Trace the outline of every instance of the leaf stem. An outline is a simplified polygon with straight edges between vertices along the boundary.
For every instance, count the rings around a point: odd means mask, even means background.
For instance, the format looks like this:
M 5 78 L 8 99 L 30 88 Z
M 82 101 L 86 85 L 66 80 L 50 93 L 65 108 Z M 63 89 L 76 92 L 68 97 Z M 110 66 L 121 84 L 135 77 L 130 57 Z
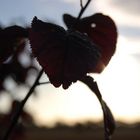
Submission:
M 19 117 L 23 110 L 23 108 L 28 99 L 32 94 L 34 91 L 34 90 L 38 84 L 39 83 L 39 79 L 40 79 L 43 73 L 43 68 L 39 73 L 37 77 L 29 91 L 25 97 L 21 102 L 18 108 L 17 107 L 17 111 L 16 111 L 12 121 L 11 121 L 9 126 L 3 138 L 3 140 L 8 140 L 8 138 L 9 138 L 11 133 L 16 125 L 17 121 L 18 121 Z

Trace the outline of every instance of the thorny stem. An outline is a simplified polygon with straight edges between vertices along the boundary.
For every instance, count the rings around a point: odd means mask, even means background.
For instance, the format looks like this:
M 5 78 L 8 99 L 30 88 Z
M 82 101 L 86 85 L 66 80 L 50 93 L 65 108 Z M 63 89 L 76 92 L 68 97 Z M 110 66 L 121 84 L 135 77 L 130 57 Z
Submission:
M 39 79 L 40 79 L 43 73 L 43 68 L 39 73 L 35 81 L 29 91 L 25 97 L 21 102 L 16 112 L 15 111 L 15 116 L 14 116 L 12 121 L 11 121 L 10 125 L 7 130 L 4 136 L 3 140 L 8 140 L 9 137 L 17 122 L 21 113 L 22 113 L 23 109 L 24 106 L 26 102 L 31 95 L 34 91 L 34 90 L 38 84 L 39 83 Z

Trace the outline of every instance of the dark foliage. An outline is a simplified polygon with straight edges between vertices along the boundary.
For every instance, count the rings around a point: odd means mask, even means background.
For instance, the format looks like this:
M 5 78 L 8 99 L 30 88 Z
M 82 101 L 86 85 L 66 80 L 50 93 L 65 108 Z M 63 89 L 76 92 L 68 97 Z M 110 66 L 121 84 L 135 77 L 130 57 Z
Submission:
M 59 87 L 62 83 L 64 89 L 68 88 L 71 83 L 75 82 L 83 77 L 88 73 L 94 71 L 95 66 L 97 63 L 100 57 L 100 53 L 96 45 L 85 35 L 79 32 L 70 30 L 66 31 L 61 27 L 57 25 L 51 23 L 43 22 L 35 17 L 32 23 L 32 27 L 30 31 L 29 37 L 32 49 L 35 56 L 44 70 L 48 76 L 50 80 L 50 81 L 55 87 Z
M 26 44 L 26 40 L 28 37 L 28 29 L 26 29 L 22 27 L 14 25 L 15 26 L 10 26 L 6 28 L 0 29 L 0 91 L 4 91 L 7 90 L 5 86 L 4 85 L 5 79 L 6 81 L 8 77 L 10 77 L 18 84 L 26 84 L 27 75 L 29 70 L 32 69 L 36 69 L 35 66 L 32 65 L 32 62 L 30 66 L 24 66 L 21 62 L 20 58 L 19 58 L 22 53 L 24 52 Z M 33 58 L 32 57 L 28 58 L 32 61 Z
M 2 29 L 0 29 L 0 64 L 6 60 L 7 58 L 15 53 L 16 53 L 16 52 L 20 47 L 20 49 L 24 47 L 25 45 L 25 40 L 28 36 L 28 29 L 23 28 L 23 27 L 18 26 L 14 25 L 16 26 L 12 26 Z
M 84 11 L 90 2 L 92 0 L 88 0 L 84 7 L 81 0 L 81 10 L 78 17 L 76 18 L 68 14 L 64 14 L 63 18 L 68 30 L 66 30 L 62 27 L 58 25 L 52 23 L 44 22 L 40 20 L 35 17 L 32 22 L 31 28 L 25 28 L 18 26 L 12 26 L 5 28 L 0 28 L 0 90 L 6 90 L 4 83 L 7 77 L 11 77 L 17 84 L 21 84 L 25 85 L 28 77 L 28 72 L 32 69 L 37 69 L 33 64 L 33 58 L 29 57 L 31 62 L 28 66 L 24 66 L 19 58 L 19 57 L 24 51 L 27 39 L 29 40 L 34 57 L 36 57 L 39 63 L 43 69 L 39 73 L 33 85 L 30 89 L 25 98 L 19 104 L 14 114 L 14 116 L 9 127 L 6 132 L 3 140 L 7 140 L 11 132 L 16 124 L 26 102 L 30 96 L 34 91 L 36 86 L 39 85 L 39 81 L 44 71 L 48 76 L 51 83 L 56 87 L 58 87 L 62 85 L 65 90 L 74 82 L 79 80 L 86 84 L 96 95 L 102 107 L 104 117 L 105 135 L 105 140 L 110 140 L 110 136 L 113 134 L 115 127 L 115 122 L 112 114 L 109 108 L 103 99 L 96 83 L 91 76 L 87 76 L 87 73 L 101 73 L 108 64 L 116 49 L 117 35 L 117 31 L 116 26 L 113 20 L 108 16 L 98 13 L 91 16 L 80 19 Z
M 68 28 L 71 28 L 81 32 L 87 34 L 92 40 L 99 48 L 101 52 L 101 56 L 100 60 L 97 65 L 96 68 L 95 70 L 94 68 L 94 72 L 100 73 L 106 67 L 114 53 L 116 48 L 117 36 L 117 31 L 116 26 L 113 20 L 108 16 L 104 15 L 101 13 L 97 13 L 93 15 L 88 17 L 83 18 L 79 20 L 78 20 L 74 17 L 68 14 L 64 14 L 63 16 L 64 22 Z

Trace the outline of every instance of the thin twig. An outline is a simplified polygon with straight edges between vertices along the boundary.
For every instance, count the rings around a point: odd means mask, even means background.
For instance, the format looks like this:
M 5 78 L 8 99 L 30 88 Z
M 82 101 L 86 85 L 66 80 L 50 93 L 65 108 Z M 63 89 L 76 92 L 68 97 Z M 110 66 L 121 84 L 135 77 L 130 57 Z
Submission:
M 82 1 L 83 0 L 80 0 L 80 3 L 81 9 L 74 23 L 71 27 L 72 30 L 77 24 L 78 24 L 79 20 L 83 14 L 87 7 L 91 1 L 92 0 L 88 0 L 86 4 L 85 5 L 84 7 Z
M 81 10 L 83 7 L 83 1 L 81 0 L 80 1 Z
M 88 0 L 84 7 L 83 6 L 82 4 L 81 9 L 81 10 L 77 18 L 77 20 L 79 20 L 84 12 L 91 1 L 92 0 Z
M 10 125 L 7 130 L 3 138 L 3 140 L 8 140 L 8 138 L 9 138 L 11 133 L 13 130 L 19 118 L 19 117 L 23 110 L 23 108 L 26 102 L 31 95 L 34 91 L 34 89 L 35 89 L 37 85 L 39 80 L 41 77 L 43 73 L 43 68 L 39 73 L 34 83 L 25 97 L 21 102 L 20 105 L 15 113 L 15 114 L 12 121 L 11 121 Z
M 50 81 L 46 81 L 48 82 L 38 82 L 37 86 L 38 85 L 50 84 Z

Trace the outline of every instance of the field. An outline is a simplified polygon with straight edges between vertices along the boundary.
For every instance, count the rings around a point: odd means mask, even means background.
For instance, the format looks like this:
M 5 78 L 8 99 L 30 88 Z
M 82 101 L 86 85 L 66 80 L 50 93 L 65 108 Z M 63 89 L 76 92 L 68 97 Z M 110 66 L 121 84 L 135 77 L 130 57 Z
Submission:
M 27 131 L 26 132 L 26 140 L 102 140 L 104 139 L 103 135 L 104 136 L 103 128 L 92 128 L 94 129 L 88 128 L 84 129 L 79 127 L 77 128 L 59 128 L 51 129 L 39 128 L 41 129 L 36 128 L 32 128 Z M 112 140 L 140 140 L 140 127 L 118 127 L 115 132 L 112 138 Z
M 13 133 L 13 138 L 8 139 L 10 140 L 104 140 L 104 130 L 102 126 L 101 125 L 93 124 L 84 125 L 78 124 L 72 127 L 71 127 L 64 125 L 60 124 L 53 128 L 39 127 L 38 127 L 34 125 L 18 127 L 15 132 L 17 133 Z M 112 140 L 140 140 L 140 124 L 137 124 L 133 125 L 125 125 L 117 126 L 116 130 L 112 138 Z M 0 132 L 0 136 L 3 136 L 2 131 L 4 131 L 4 127 Z M 1 137 L 0 140 L 2 139 Z

